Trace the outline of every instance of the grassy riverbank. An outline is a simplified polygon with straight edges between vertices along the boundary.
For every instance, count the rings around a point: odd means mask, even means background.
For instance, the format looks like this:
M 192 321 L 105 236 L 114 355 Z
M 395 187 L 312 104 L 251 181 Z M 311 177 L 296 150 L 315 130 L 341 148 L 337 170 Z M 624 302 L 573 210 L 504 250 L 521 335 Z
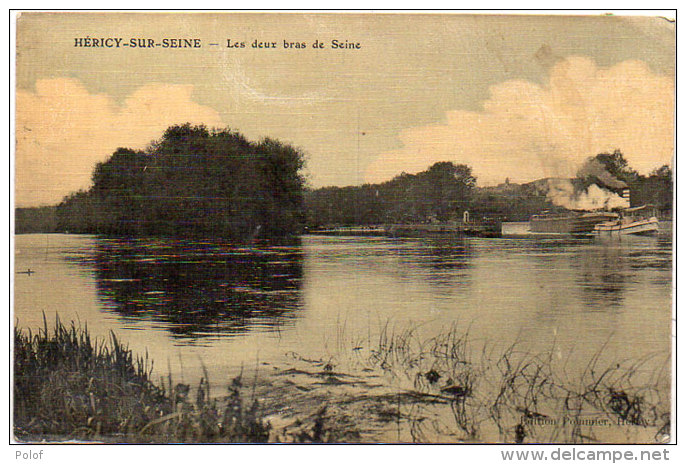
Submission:
M 255 398 L 250 402 L 245 399 L 242 378 L 234 378 L 222 397 L 212 398 L 208 382 L 204 377 L 191 396 L 191 386 L 173 382 L 171 375 L 163 382 L 156 384 L 151 381 L 153 362 L 146 356 L 136 356 L 111 333 L 108 342 L 92 340 L 86 328 L 66 326 L 57 319 L 54 330 L 48 331 L 47 323 L 36 333 L 14 329 L 14 429 L 16 438 L 21 441 L 57 440 L 74 439 L 124 443 L 139 442 L 175 443 L 182 442 L 267 442 L 270 426 L 259 418 Z
M 108 341 L 90 339 L 87 329 L 57 322 L 51 332 L 46 325 L 36 333 L 15 329 L 14 387 L 14 429 L 17 440 L 30 441 L 75 439 L 122 443 L 289 442 L 484 442 L 517 443 L 652 443 L 665 440 L 670 434 L 670 354 L 628 362 L 604 360 L 600 353 L 588 362 L 581 375 L 568 375 L 552 353 L 536 354 L 520 351 L 516 345 L 497 353 L 485 348 L 474 349 L 466 333 L 454 328 L 434 338 L 422 339 L 413 330 L 385 331 L 368 346 L 340 346 L 339 358 L 313 359 L 289 352 L 279 366 L 263 363 L 263 372 L 238 376 L 227 384 L 211 389 L 207 372 L 196 386 L 175 383 L 170 376 L 157 383 L 151 381 L 153 364 L 146 356 L 136 356 L 111 333 Z

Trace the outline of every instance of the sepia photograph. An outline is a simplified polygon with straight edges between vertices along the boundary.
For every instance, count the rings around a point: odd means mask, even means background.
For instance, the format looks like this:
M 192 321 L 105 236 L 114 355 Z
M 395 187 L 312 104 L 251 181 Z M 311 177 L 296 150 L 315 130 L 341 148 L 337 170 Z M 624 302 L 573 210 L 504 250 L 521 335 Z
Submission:
M 676 14 L 476 12 L 15 11 L 13 17 L 12 129 L 11 354 L 10 442 L 16 444 L 99 443 L 105 444 L 314 443 L 365 444 L 667 444 L 675 442 L 675 172 Z

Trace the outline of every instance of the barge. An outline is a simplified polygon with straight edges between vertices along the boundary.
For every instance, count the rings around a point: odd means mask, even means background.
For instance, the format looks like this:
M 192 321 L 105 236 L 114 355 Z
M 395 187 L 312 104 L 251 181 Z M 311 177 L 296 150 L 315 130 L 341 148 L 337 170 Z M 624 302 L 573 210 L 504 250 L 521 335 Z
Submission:
M 616 220 L 620 217 L 617 213 L 607 212 L 582 212 L 563 214 L 550 214 L 545 212 L 541 214 L 532 216 L 529 224 L 531 233 L 558 234 L 587 235 L 593 234 L 596 225 Z

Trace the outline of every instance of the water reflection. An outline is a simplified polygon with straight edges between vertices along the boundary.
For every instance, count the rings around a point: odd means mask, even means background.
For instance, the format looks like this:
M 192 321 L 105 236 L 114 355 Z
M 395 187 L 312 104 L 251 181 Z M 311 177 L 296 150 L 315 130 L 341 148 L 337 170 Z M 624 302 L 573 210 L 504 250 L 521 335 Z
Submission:
M 441 286 L 454 285 L 461 286 L 469 283 L 470 279 L 467 271 L 473 264 L 475 250 L 473 245 L 468 239 L 460 238 L 429 238 L 411 248 L 407 249 L 407 254 L 400 263 L 427 271 L 426 278 L 429 284 Z
M 641 270 L 648 270 L 652 269 L 665 270 L 671 269 L 671 240 L 663 238 L 645 237 L 626 237 L 621 240 L 617 239 L 597 240 L 592 246 L 581 250 L 576 259 L 579 270 L 577 281 L 582 292 L 582 300 L 587 308 L 600 310 L 608 308 L 619 307 L 626 297 L 627 290 L 640 284 L 641 276 L 650 276 L 650 273 L 641 273 Z M 658 278 L 663 280 L 657 283 L 666 284 L 669 280 L 669 274 L 660 273 Z
M 42 327 L 42 310 L 51 318 L 57 312 L 63 320 L 84 320 L 96 336 L 103 337 L 112 329 L 140 353 L 149 349 L 152 357 L 162 361 L 171 357 L 171 372 L 183 372 L 180 359 L 200 373 L 199 358 L 219 376 L 256 360 L 278 363 L 291 350 L 313 359 L 332 355 L 349 340 L 356 345 L 361 337 L 371 347 L 385 327 L 417 327 L 420 339 L 428 339 L 456 324 L 469 331 L 474 340 L 486 340 L 503 349 L 516 340 L 524 342 L 527 350 L 543 352 L 557 345 L 563 354 L 571 350 L 580 363 L 600 350 L 636 359 L 669 347 L 671 322 L 672 246 L 671 237 L 604 243 L 600 241 L 563 238 L 444 239 L 440 238 L 389 239 L 380 237 L 303 237 L 301 242 L 236 247 L 219 241 L 199 242 L 162 239 L 113 239 L 59 234 L 16 236 L 16 269 L 37 271 L 31 276 L 16 274 L 14 316 L 24 328 Z
M 303 252 L 298 240 L 276 245 L 264 242 L 250 247 L 240 247 L 213 241 L 198 241 L 151 238 L 96 239 L 90 265 L 94 268 L 98 295 L 104 307 L 119 314 L 130 321 L 145 319 L 159 322 L 177 338 L 194 338 L 221 333 L 226 334 L 238 334 L 250 329 L 277 330 L 284 325 L 292 324 L 300 304 Z
M 627 281 L 630 277 L 628 270 L 628 262 L 625 250 L 615 243 L 601 244 L 591 251 L 585 249 L 579 256 L 579 262 L 580 268 L 577 281 L 583 293 L 582 298 L 585 306 L 590 309 L 602 310 L 613 307 L 618 307 L 624 299 Z

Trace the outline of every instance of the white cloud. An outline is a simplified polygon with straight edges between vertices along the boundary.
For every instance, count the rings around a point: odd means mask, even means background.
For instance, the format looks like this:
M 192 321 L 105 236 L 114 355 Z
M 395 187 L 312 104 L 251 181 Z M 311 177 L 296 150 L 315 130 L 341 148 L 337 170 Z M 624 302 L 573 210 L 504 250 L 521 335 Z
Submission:
M 189 85 L 150 84 L 139 88 L 119 106 L 107 95 L 90 94 L 79 80 L 59 78 L 37 81 L 35 92 L 18 90 L 16 97 L 16 205 L 23 206 L 58 203 L 66 194 L 89 187 L 91 174 L 95 163 L 106 160 L 117 147 L 143 148 L 152 140 L 160 137 L 167 126 L 188 122 L 221 127 L 222 122 L 218 112 L 211 108 L 192 102 L 193 87 Z
M 551 69 L 547 86 L 519 80 L 507 81 L 491 87 L 491 94 L 481 111 L 449 111 L 443 123 L 404 130 L 400 136 L 404 148 L 382 154 L 367 169 L 367 181 L 372 182 L 387 180 L 403 171 L 411 173 L 423 170 L 436 161 L 453 161 L 471 166 L 481 185 L 500 183 L 507 177 L 516 182 L 525 182 L 540 178 L 573 176 L 580 165 L 589 157 L 604 151 L 620 148 L 632 167 L 643 173 L 672 162 L 674 122 L 674 83 L 671 78 L 654 74 L 642 61 L 625 61 L 609 68 L 601 68 L 588 58 L 572 57 L 560 61 Z

